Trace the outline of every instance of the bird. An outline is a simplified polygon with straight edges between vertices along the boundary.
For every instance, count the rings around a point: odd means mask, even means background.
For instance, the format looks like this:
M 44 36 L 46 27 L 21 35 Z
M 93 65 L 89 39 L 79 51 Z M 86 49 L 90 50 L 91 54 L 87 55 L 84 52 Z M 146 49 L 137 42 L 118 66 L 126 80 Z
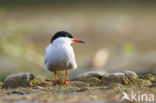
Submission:
M 57 82 L 58 80 L 57 75 L 57 71 L 61 71 L 65 70 L 66 71 L 65 74 L 65 79 L 63 80 L 65 84 L 68 84 L 67 76 L 68 74 L 68 70 L 71 69 L 77 69 L 77 65 L 75 57 L 74 51 L 71 45 L 73 43 L 85 43 L 84 41 L 74 38 L 74 36 L 68 32 L 64 31 L 61 31 L 57 32 L 52 36 L 50 44 L 46 47 L 45 51 L 45 55 L 44 59 L 46 70 L 47 68 L 50 72 L 54 72 L 55 78 L 54 82 Z

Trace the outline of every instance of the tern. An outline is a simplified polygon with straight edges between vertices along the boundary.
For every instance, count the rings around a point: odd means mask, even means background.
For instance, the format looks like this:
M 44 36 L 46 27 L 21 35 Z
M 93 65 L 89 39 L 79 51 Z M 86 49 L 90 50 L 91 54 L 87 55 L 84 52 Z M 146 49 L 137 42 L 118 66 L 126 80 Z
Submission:
M 51 43 L 46 47 L 45 52 L 45 65 L 46 69 L 47 69 L 52 72 L 54 72 L 55 76 L 55 80 L 53 81 L 57 82 L 58 80 L 57 75 L 57 71 L 66 70 L 64 82 L 66 84 L 68 84 L 68 82 L 67 78 L 68 72 L 67 70 L 71 69 L 75 69 L 77 68 L 77 64 L 75 59 L 75 55 L 73 49 L 71 45 L 73 43 L 85 43 L 84 41 L 77 39 L 76 39 L 69 33 L 65 31 L 59 31 L 58 33 L 57 31 L 51 39 Z

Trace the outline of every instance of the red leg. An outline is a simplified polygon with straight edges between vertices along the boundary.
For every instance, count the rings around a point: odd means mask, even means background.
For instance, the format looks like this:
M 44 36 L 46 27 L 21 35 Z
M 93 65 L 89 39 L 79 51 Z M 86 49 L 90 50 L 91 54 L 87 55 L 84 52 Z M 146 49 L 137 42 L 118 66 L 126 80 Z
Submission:
M 57 72 L 56 71 L 54 72 L 55 76 L 55 82 L 59 81 L 58 80 L 57 76 Z
M 64 82 L 65 84 L 69 84 L 68 83 L 67 77 L 68 73 L 66 68 L 66 74 Z

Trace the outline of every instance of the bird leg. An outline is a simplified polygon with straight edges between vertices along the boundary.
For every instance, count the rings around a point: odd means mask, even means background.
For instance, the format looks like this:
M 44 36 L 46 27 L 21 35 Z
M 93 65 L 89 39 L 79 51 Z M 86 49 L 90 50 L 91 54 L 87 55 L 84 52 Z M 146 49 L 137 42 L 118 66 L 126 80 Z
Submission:
M 64 82 L 65 84 L 69 84 L 68 83 L 67 77 L 68 73 L 66 68 L 66 74 Z
M 55 70 L 54 75 L 55 73 L 55 81 L 53 82 L 57 82 L 58 80 L 57 76 L 57 72 Z

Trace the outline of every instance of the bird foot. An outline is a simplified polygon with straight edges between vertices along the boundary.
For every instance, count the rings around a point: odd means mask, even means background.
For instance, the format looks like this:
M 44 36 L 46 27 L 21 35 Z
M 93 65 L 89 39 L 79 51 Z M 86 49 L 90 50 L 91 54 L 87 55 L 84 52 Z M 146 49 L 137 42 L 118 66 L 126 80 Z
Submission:
M 68 80 L 63 80 L 65 84 L 68 84 Z

